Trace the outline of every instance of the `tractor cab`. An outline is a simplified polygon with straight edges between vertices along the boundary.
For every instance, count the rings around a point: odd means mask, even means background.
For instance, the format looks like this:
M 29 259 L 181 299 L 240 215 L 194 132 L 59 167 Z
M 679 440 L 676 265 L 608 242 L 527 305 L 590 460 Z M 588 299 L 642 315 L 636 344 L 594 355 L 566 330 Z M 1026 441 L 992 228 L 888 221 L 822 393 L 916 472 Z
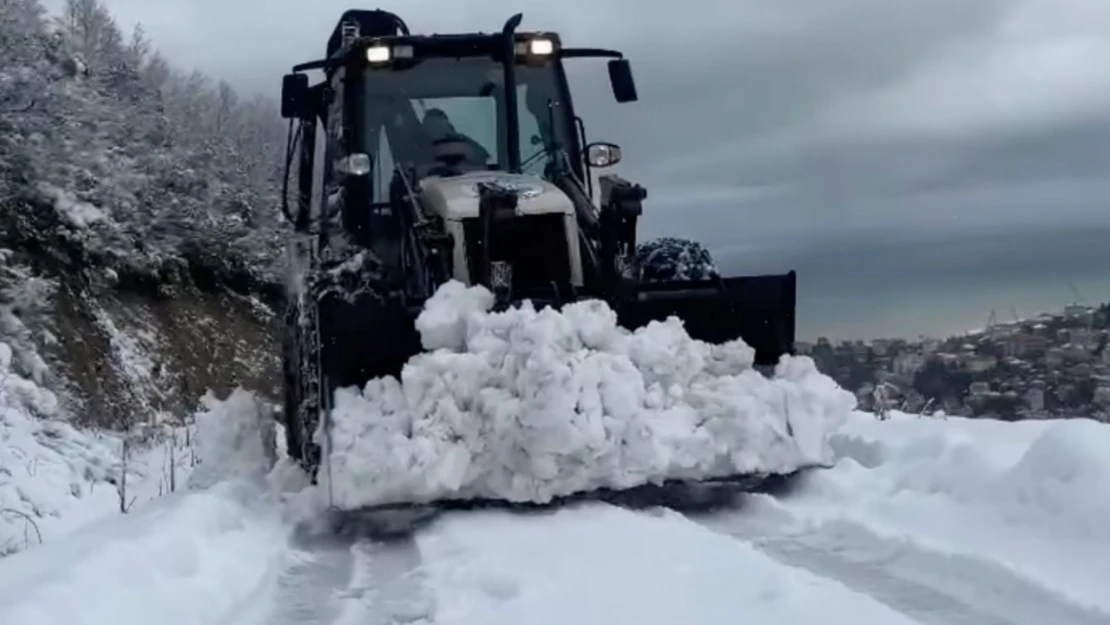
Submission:
M 603 192 L 595 171 L 618 163 L 621 148 L 608 142 L 586 144 L 583 121 L 576 115 L 563 63 L 565 58 L 609 57 L 609 76 L 616 101 L 635 102 L 637 94 L 629 63 L 615 50 L 564 48 L 556 32 L 516 32 L 522 16 L 512 16 L 498 34 L 413 35 L 399 17 L 384 11 L 348 10 L 341 18 L 328 42 L 328 58 L 298 66 L 283 80 L 282 115 L 299 123 L 301 153 L 298 207 L 287 214 L 300 231 L 329 230 L 350 236 L 358 245 L 372 249 L 399 285 L 406 280 L 406 234 L 427 220 L 438 220 L 444 236 L 437 249 L 443 275 L 471 284 L 488 281 L 492 271 L 485 257 L 497 240 L 511 243 L 517 293 L 601 289 L 582 266 L 583 226 L 596 225 Z M 492 186 L 520 191 L 511 209 L 524 219 L 504 220 L 481 214 L 478 188 Z M 325 81 L 310 87 L 304 70 L 323 69 Z M 529 249 L 516 246 L 521 239 L 534 243 Z M 324 138 L 318 150 L 316 134 Z
M 349 10 L 342 16 L 328 43 L 328 59 L 298 66 L 283 82 L 282 113 L 287 119 L 318 120 L 327 131 L 327 159 L 335 163 L 334 177 L 343 179 L 372 205 L 387 202 L 399 169 L 415 175 L 415 181 L 430 175 L 446 176 L 478 171 L 496 171 L 557 181 L 560 176 L 571 176 L 591 188 L 590 167 L 609 167 L 620 160 L 620 147 L 604 142 L 587 145 L 581 120 L 575 113 L 563 64 L 564 58 L 607 57 L 613 93 L 618 102 L 636 101 L 637 92 L 628 61 L 613 50 L 563 48 L 558 34 L 547 32 L 515 32 L 521 16 L 513 16 L 498 34 L 412 35 L 400 18 L 386 11 Z M 304 70 L 323 69 L 327 81 L 310 88 Z

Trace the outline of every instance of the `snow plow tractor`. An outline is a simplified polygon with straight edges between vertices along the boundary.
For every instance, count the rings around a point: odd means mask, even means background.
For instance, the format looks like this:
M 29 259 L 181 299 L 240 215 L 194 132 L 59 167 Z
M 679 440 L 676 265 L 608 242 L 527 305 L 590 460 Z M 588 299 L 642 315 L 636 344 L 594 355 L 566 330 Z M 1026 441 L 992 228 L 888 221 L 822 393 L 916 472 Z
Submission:
M 312 437 L 321 418 L 326 419 L 337 388 L 361 387 L 376 377 L 398 376 L 406 362 L 423 349 L 413 320 L 438 287 L 451 280 L 487 287 L 505 309 L 530 299 L 537 309 L 589 299 L 605 300 L 617 314 L 621 326 L 632 329 L 677 315 L 691 337 L 715 344 L 741 338 L 756 351 L 756 364 L 771 365 L 794 348 L 795 274 L 721 277 L 699 243 L 671 238 L 639 243 L 636 228 L 647 192 L 610 171 L 623 158 L 619 145 L 586 141 L 585 124 L 575 111 L 563 63 L 572 59 L 605 58 L 616 102 L 634 102 L 638 97 L 629 62 L 618 51 L 563 47 L 557 33 L 517 31 L 522 15 L 514 15 L 496 33 L 414 35 L 401 18 L 384 10 L 347 10 L 328 41 L 325 59 L 299 65 L 283 78 L 281 114 L 290 121 L 284 211 L 294 230 L 290 251 L 289 305 L 285 322 L 285 421 L 289 453 L 314 474 L 322 456 Z M 310 85 L 309 71 L 322 71 L 322 81 Z

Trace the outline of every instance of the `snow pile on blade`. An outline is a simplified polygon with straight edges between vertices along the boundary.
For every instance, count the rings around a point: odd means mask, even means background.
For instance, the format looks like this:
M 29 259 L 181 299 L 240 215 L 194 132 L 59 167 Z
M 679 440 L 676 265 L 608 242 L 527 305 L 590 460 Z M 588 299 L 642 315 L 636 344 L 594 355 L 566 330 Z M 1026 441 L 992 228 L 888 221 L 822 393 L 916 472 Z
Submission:
M 400 378 L 373 379 L 363 390 L 338 390 L 327 439 L 323 443 L 329 466 L 320 472 L 335 505 L 345 508 L 453 498 L 487 498 L 543 504 L 557 497 L 604 488 L 624 489 L 671 479 L 695 479 L 757 473 L 783 473 L 832 461 L 826 437 L 855 408 L 855 397 L 818 372 L 810 358 L 784 358 L 770 380 L 752 368 L 754 351 L 741 341 L 715 346 L 691 339 L 676 318 L 631 332 L 618 328 L 615 313 L 602 301 L 588 301 L 538 312 L 531 305 L 492 314 L 493 296 L 485 289 L 452 282 L 442 286 L 416 321 L 427 352 L 409 361 Z

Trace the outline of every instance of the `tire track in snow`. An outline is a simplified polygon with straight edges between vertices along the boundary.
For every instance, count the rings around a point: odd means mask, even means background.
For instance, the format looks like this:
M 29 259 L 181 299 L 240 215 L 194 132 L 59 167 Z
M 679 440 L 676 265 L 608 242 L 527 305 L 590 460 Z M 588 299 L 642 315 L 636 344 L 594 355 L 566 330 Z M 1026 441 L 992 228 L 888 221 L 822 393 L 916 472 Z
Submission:
M 361 542 L 354 545 L 352 549 L 356 563 L 355 572 L 347 588 L 340 595 L 344 605 L 338 618 L 334 620 L 333 625 L 388 625 L 428 620 L 431 616 L 430 605 L 424 587 L 420 553 L 413 538 L 387 542 Z
M 424 616 L 423 589 L 419 575 L 420 557 L 413 540 L 383 543 L 334 537 L 294 541 L 287 556 L 286 565 L 276 576 L 267 605 L 252 622 L 258 625 L 381 625 L 409 622 Z
M 878 536 L 859 525 L 845 521 L 830 522 L 792 533 L 788 521 L 758 513 L 733 512 L 722 515 L 692 519 L 711 529 L 750 543 L 778 561 L 839 582 L 857 592 L 863 593 L 926 625 L 1110 625 L 1110 615 L 1076 605 L 1044 588 L 1022 579 L 1000 565 L 980 559 L 931 551 L 907 541 Z
M 340 612 L 335 596 L 337 591 L 347 586 L 354 574 L 355 561 L 350 542 L 333 541 L 295 547 L 289 554 L 289 564 L 279 575 L 274 588 L 274 598 L 265 620 L 260 622 L 275 625 L 325 625 L 333 622 Z

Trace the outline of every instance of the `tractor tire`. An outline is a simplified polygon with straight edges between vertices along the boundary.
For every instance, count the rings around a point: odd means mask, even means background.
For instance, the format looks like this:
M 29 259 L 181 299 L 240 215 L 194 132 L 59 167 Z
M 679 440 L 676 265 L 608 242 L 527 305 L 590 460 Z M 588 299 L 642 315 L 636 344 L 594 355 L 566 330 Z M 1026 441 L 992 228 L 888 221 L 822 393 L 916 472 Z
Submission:
M 636 251 L 636 259 L 641 271 L 641 282 L 648 283 L 693 281 L 716 280 L 720 275 L 709 251 L 698 242 L 676 237 L 663 237 L 638 244 Z
M 283 408 L 280 418 L 285 432 L 287 455 L 291 458 L 299 462 L 303 459 L 303 450 L 301 442 L 301 428 L 297 420 L 301 404 L 301 393 L 297 358 L 295 346 L 297 338 L 293 331 L 287 325 L 284 329 L 282 354 Z
M 292 305 L 286 315 L 283 339 L 283 370 L 284 404 L 282 415 L 286 438 L 287 455 L 299 463 L 313 477 L 319 461 L 320 453 L 318 446 L 313 443 L 312 438 L 317 425 L 320 394 L 312 390 L 319 387 L 319 375 L 316 356 L 315 324 L 306 319 L 298 305 Z

